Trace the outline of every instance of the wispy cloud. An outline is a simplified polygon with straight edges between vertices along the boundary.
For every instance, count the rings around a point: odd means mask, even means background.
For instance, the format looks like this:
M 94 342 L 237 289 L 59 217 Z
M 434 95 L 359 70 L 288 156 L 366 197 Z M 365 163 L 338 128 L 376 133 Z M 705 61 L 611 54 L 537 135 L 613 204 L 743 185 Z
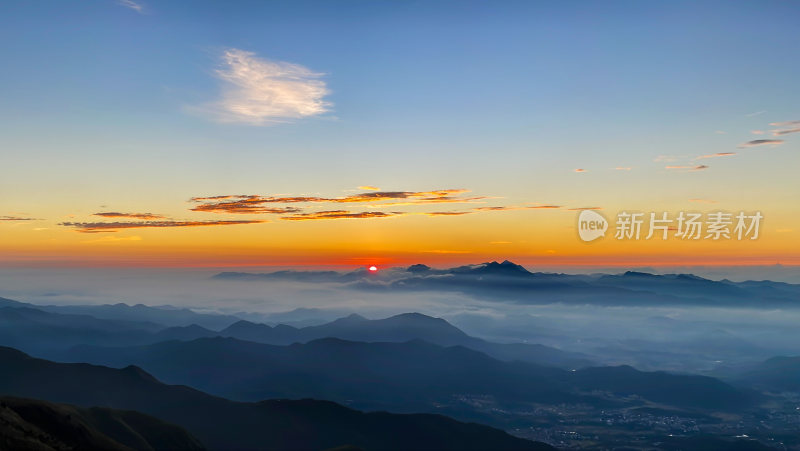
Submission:
M 94 213 L 93 216 L 97 216 L 109 218 L 129 218 L 134 219 L 149 220 L 166 219 L 164 216 L 156 214 L 150 213 L 133 213 L 111 212 L 101 212 L 97 213 Z
M 566 210 L 571 211 L 592 210 L 601 210 L 604 208 L 595 206 L 593 207 L 581 207 L 569 208 Z
M 665 167 L 665 169 L 672 170 L 678 170 L 699 171 L 704 170 L 709 168 L 709 166 L 705 165 L 670 165 Z
M 762 114 L 766 113 L 766 110 L 761 110 L 763 111 L 759 111 L 751 113 L 744 115 L 747 117 L 753 117 L 758 116 Z
M 557 209 L 562 208 L 562 206 L 554 205 L 537 205 L 519 206 L 493 206 L 479 207 L 475 207 L 474 210 L 481 211 L 504 211 L 515 210 L 538 209 Z
M 430 212 L 424 213 L 425 215 L 430 216 L 459 216 L 469 214 L 473 212 L 467 211 L 440 211 L 438 212 Z
M 616 167 L 613 169 L 618 170 L 630 171 L 634 168 L 630 167 Z
M 586 170 L 581 168 L 576 168 L 578 169 L 574 169 L 574 172 L 579 173 L 587 172 Z
M 166 220 L 162 221 L 148 221 L 126 222 L 63 222 L 58 225 L 75 228 L 80 232 L 86 233 L 109 232 L 114 232 L 122 229 L 145 228 L 161 228 L 184 227 L 217 226 L 246 224 L 263 223 L 268 221 L 254 220 L 239 220 L 217 221 L 185 221 Z
M 39 220 L 35 218 L 22 217 L 16 216 L 0 216 L 0 221 L 30 221 Z
M 375 203 L 377 207 L 446 203 L 468 203 L 486 199 L 486 197 L 468 197 L 462 196 L 469 190 L 461 189 L 444 189 L 431 191 L 369 191 L 340 197 L 295 196 L 228 195 L 205 197 L 196 197 L 189 200 L 200 204 L 190 210 L 203 212 L 244 214 L 267 213 L 281 214 L 292 213 L 301 213 L 297 207 L 277 207 L 273 204 L 326 203 L 334 204 L 349 203 Z
M 753 130 L 752 129 L 751 134 L 758 135 L 763 135 L 765 132 L 761 130 Z
M 295 207 L 287 207 L 265 206 L 265 201 L 257 196 L 246 196 L 241 198 L 201 204 L 191 209 L 192 211 L 216 213 L 239 214 L 281 214 L 298 213 L 303 210 Z
M 704 155 L 703 155 L 696 157 L 695 160 L 723 157 L 736 155 L 736 153 L 734 152 L 720 152 L 712 154 Z
M 115 236 L 104 236 L 97 239 L 81 241 L 84 243 L 98 243 L 102 244 L 119 243 L 126 242 L 141 241 L 142 239 L 141 237 L 137 236 L 117 237 Z
M 142 14 L 144 13 L 144 8 L 143 4 L 129 0 L 118 0 L 118 4 Z
M 775 122 L 769 124 L 769 125 L 779 127 L 789 127 L 800 126 L 800 120 L 795 120 L 797 121 L 793 121 Z
M 793 133 L 797 133 L 800 132 L 800 127 L 797 127 L 789 129 L 773 130 L 772 132 L 773 136 L 780 136 Z
M 352 212 L 345 210 L 332 210 L 328 211 L 322 211 L 309 213 L 293 214 L 295 215 L 281 217 L 281 219 L 286 220 L 298 221 L 305 220 L 339 219 L 356 219 L 383 218 L 403 215 L 406 213 L 400 212 Z
M 766 139 L 756 139 L 758 140 L 753 140 L 743 143 L 738 146 L 740 148 L 746 148 L 760 146 L 771 145 L 773 146 L 783 144 L 784 140 Z
M 376 191 L 380 191 L 380 188 L 373 186 L 367 185 L 363 185 L 365 186 L 360 186 L 357 188 L 363 190 Z
M 320 79 L 323 75 L 298 64 L 270 60 L 258 57 L 252 52 L 232 48 L 224 51 L 222 55 L 222 67 L 216 71 L 217 77 L 223 82 L 221 99 L 215 103 L 197 108 L 201 112 L 209 113 L 219 122 L 240 123 L 255 125 L 269 125 L 321 114 L 330 110 L 331 103 L 323 98 L 330 93 L 325 83 Z
M 785 127 L 782 129 L 771 130 L 773 136 L 780 136 L 800 132 L 800 120 L 795 121 L 776 122 L 770 123 L 771 126 L 780 127 Z

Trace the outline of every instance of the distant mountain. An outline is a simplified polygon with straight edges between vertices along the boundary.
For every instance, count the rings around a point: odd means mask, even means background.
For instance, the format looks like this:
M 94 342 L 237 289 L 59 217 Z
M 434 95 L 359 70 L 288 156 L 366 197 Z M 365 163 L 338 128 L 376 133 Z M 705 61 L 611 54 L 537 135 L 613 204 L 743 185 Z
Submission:
M 198 313 L 190 309 L 167 306 L 149 306 L 141 304 L 129 305 L 122 303 L 117 304 L 54 306 L 31 306 L 38 309 L 60 314 L 77 314 L 90 315 L 99 319 L 136 321 L 153 323 L 159 325 L 155 328 L 188 326 L 194 324 L 210 329 L 219 330 L 241 319 L 234 316 L 218 314 Z
M 177 340 L 188 341 L 199 338 L 219 336 L 219 332 L 214 331 L 195 324 L 187 326 L 177 326 L 164 329 L 152 335 L 148 341 L 153 343 L 163 341 Z
M 541 364 L 572 368 L 588 366 L 592 363 L 586 356 L 540 345 L 526 344 L 496 344 L 469 336 L 444 320 L 416 313 L 403 314 L 380 320 L 370 320 L 355 314 L 322 325 L 299 328 L 280 324 L 274 327 L 259 323 L 239 320 L 219 332 L 195 324 L 162 328 L 150 322 L 129 321 L 114 319 L 100 319 L 84 314 L 69 314 L 46 312 L 15 301 L 5 300 L 6 307 L 0 307 L 0 346 L 10 346 L 45 357 L 55 357 L 60 350 L 79 345 L 125 346 L 151 344 L 162 341 L 179 340 L 189 341 L 199 338 L 222 336 L 270 344 L 302 343 L 321 338 L 333 337 L 356 341 L 379 341 L 400 342 L 419 339 L 446 346 L 461 345 L 484 352 L 503 360 L 519 360 Z M 153 315 L 162 309 L 143 310 Z
M 306 282 L 336 282 L 351 288 L 374 291 L 452 291 L 490 300 L 530 304 L 550 304 L 557 303 L 619 306 L 688 305 L 750 307 L 800 307 L 800 285 L 766 281 L 731 282 L 727 280 L 715 281 L 688 274 L 675 274 L 659 275 L 633 271 L 617 275 L 575 275 L 532 272 L 510 261 L 492 262 L 445 269 L 435 269 L 422 264 L 416 264 L 404 269 L 387 271 L 385 275 L 378 275 L 379 281 L 365 271 L 347 273 L 327 272 L 284 271 L 269 273 L 221 273 L 213 277 L 220 280 L 278 280 L 283 279 Z
M 289 280 L 301 282 L 350 282 L 358 280 L 370 275 L 364 268 L 358 270 L 344 273 L 333 271 L 296 271 L 288 270 L 265 273 L 223 272 L 212 276 L 213 279 L 222 280 L 249 280 L 253 281 L 264 280 Z
M 0 345 L 18 347 L 31 352 L 47 352 L 54 348 L 63 348 L 81 344 L 93 344 L 118 345 L 148 342 L 145 337 L 151 337 L 151 324 L 120 320 L 102 320 L 86 315 L 52 313 L 29 307 L 0 307 Z
M 518 362 L 503 362 L 461 346 L 443 347 L 417 340 L 404 343 L 362 343 L 330 338 L 286 346 L 267 345 L 227 338 L 208 338 L 187 342 L 174 341 L 139 347 L 125 348 L 80 347 L 72 350 L 64 359 L 116 366 L 132 363 L 141 366 L 165 381 L 190 385 L 221 396 L 242 400 L 282 397 L 296 398 L 311 397 L 353 403 L 360 408 L 411 411 L 452 404 L 461 395 L 491 396 L 501 402 L 557 404 L 566 403 L 582 403 L 598 406 L 613 404 L 601 391 L 624 397 L 634 395 L 647 400 L 682 408 L 727 410 L 751 406 L 755 400 L 753 396 L 710 377 L 641 372 L 629 367 L 590 368 L 573 371 Z
M 720 374 L 725 376 L 733 382 L 754 387 L 760 389 L 773 392 L 779 392 L 783 391 L 800 393 L 800 356 L 780 356 L 771 358 L 758 364 L 748 366 L 727 371 L 721 371 Z
M 0 449 L 31 449 L 46 450 L 50 449 L 117 450 L 139 449 L 144 450 L 196 450 L 203 449 L 202 444 L 183 429 L 179 427 L 138 412 L 97 407 L 85 408 L 36 400 L 3 396 L 0 400 Z
M 482 425 L 463 423 L 438 415 L 400 415 L 385 413 L 362 413 L 331 402 L 310 400 L 276 400 L 253 403 L 232 402 L 183 386 L 165 385 L 138 367 L 128 366 L 120 370 L 85 364 L 65 364 L 36 359 L 10 348 L 0 348 L 0 392 L 85 406 L 99 406 L 136 410 L 182 426 L 212 449 L 325 449 L 346 445 L 369 449 L 552 449 L 546 445 L 513 437 L 502 431 Z
M 522 266 L 506 260 L 501 263 L 494 261 L 478 265 L 464 266 L 450 269 L 448 272 L 454 274 L 488 275 L 499 276 L 528 276 L 532 274 Z
M 404 342 L 417 339 L 443 346 L 459 345 L 486 353 L 496 358 L 507 361 L 517 360 L 545 365 L 550 365 L 569 368 L 577 368 L 591 365 L 592 361 L 582 354 L 567 352 L 541 345 L 520 343 L 510 344 L 491 343 L 468 335 L 443 319 L 432 317 L 418 313 L 406 313 L 379 320 L 369 320 L 359 315 L 354 314 L 323 325 L 298 328 L 282 325 L 272 327 L 262 324 L 240 321 L 219 332 L 220 336 L 261 343 L 282 345 L 296 343 L 304 343 L 318 339 L 331 337 L 346 340 L 366 342 Z M 194 338 L 201 338 L 209 335 L 199 335 Z

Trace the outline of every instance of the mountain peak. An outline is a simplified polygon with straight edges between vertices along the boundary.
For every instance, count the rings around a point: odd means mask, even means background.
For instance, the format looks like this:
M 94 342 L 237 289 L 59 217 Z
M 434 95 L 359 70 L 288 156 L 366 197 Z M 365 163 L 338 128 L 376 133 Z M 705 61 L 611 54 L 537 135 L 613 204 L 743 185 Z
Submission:
M 261 323 L 257 323 L 246 320 L 239 320 L 229 326 L 222 331 L 224 332 L 228 332 L 236 330 L 241 331 L 246 330 L 265 329 L 272 329 L 271 327 L 265 324 Z
M 426 272 L 431 270 L 431 267 L 427 265 L 423 264 L 416 264 L 409 266 L 406 271 L 408 272 L 417 273 Z
M 504 260 L 501 264 L 496 261 L 493 261 L 488 263 L 484 263 L 479 269 L 483 272 L 488 272 L 500 274 L 531 274 L 525 268 L 508 260 Z
M 350 323 L 357 323 L 365 321 L 369 321 L 366 318 L 356 313 L 353 313 L 348 316 L 336 319 L 333 323 L 341 324 Z

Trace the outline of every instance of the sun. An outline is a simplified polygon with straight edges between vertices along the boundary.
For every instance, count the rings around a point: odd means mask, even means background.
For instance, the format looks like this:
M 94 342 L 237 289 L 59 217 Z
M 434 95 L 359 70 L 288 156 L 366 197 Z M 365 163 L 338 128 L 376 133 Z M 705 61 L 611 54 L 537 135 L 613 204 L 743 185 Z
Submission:
M 378 269 L 377 267 L 373 265 L 368 267 L 368 271 L 373 272 L 373 273 L 378 271 Z

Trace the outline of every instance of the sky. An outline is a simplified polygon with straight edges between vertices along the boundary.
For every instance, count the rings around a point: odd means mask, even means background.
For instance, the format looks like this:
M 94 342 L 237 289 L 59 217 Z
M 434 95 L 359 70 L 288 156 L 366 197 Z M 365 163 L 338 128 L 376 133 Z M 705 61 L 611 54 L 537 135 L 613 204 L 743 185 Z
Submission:
M 0 266 L 134 266 L 207 267 L 265 265 L 390 265 L 423 262 L 434 266 L 507 259 L 534 266 L 800 265 L 800 184 L 796 175 L 800 164 L 800 60 L 793 55 L 800 35 L 800 4 L 793 2 L 444 2 L 305 2 L 106 1 L 0 2 L 0 153 Z M 763 214 L 757 239 L 615 239 L 613 223 L 622 212 L 665 213 L 673 219 L 683 212 Z M 605 237 L 586 243 L 578 237 L 578 214 L 589 207 L 613 224 Z

